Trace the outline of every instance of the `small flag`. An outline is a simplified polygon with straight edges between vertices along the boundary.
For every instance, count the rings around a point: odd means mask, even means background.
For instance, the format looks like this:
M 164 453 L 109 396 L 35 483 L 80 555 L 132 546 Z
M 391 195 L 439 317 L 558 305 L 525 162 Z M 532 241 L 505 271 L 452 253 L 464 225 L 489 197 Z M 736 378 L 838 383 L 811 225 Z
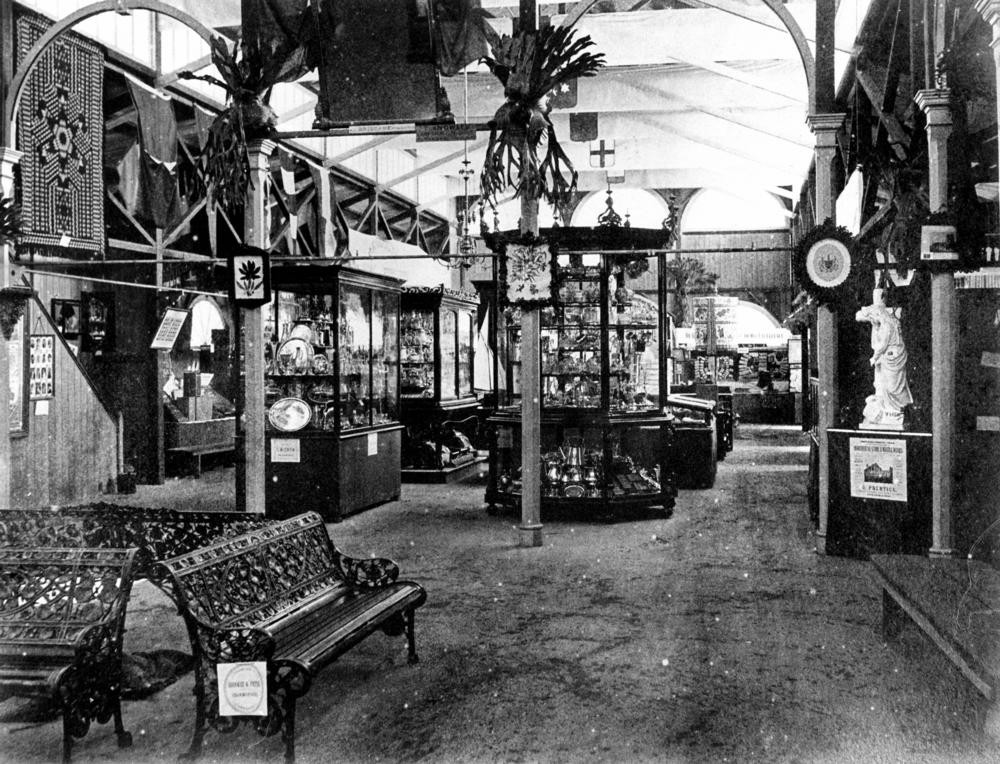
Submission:
M 590 142 L 590 166 L 603 168 L 614 166 L 615 150 L 615 141 L 602 139 Z
M 570 136 L 571 141 L 580 142 L 593 141 L 597 139 L 598 135 L 598 114 L 594 112 L 574 112 L 569 114 Z
M 559 85 L 551 91 L 550 105 L 552 109 L 571 108 L 577 106 L 578 94 L 578 80 L 574 78 Z

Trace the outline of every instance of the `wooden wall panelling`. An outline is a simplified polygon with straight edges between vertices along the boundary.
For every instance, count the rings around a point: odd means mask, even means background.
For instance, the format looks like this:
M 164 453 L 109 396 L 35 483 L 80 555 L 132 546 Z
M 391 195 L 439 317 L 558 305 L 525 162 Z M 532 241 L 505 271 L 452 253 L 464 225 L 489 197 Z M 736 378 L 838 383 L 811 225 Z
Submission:
M 71 350 L 58 334 L 39 297 L 28 306 L 31 334 L 54 334 L 54 397 L 48 400 L 48 415 L 37 416 L 37 401 L 30 402 L 27 436 L 12 440 L 12 506 L 35 507 L 81 501 L 96 497 L 109 479 L 113 479 L 117 471 L 116 422 L 101 402 L 86 375 L 77 363 Z

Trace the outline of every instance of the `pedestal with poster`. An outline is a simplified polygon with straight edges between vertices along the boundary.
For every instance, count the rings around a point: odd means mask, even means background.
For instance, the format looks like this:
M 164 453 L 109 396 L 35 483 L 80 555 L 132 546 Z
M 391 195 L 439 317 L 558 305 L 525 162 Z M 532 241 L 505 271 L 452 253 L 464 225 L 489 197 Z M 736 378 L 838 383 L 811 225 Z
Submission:
M 874 553 L 907 554 L 925 554 L 931 544 L 932 513 L 931 504 L 931 463 L 932 437 L 929 433 L 836 429 L 828 429 L 830 449 L 830 496 L 826 548 L 828 554 L 865 558 Z

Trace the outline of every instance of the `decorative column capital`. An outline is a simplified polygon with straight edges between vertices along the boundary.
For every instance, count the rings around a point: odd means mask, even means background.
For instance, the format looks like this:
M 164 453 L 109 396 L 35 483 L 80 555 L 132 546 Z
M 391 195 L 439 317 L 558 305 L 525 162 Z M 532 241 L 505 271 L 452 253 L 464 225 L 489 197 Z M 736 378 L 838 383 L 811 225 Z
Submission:
M 269 139 L 253 140 L 247 144 L 247 149 L 250 161 L 251 170 L 258 170 L 267 169 L 267 162 L 277 147 L 277 143 Z
M 818 148 L 833 148 L 836 144 L 836 134 L 842 128 L 846 115 L 845 113 L 825 113 L 821 114 L 809 114 L 805 120 L 816 138 Z
M 951 126 L 953 123 L 951 107 L 951 91 L 946 88 L 943 89 L 929 89 L 919 90 L 913 99 L 917 105 L 927 116 L 929 126 L 933 127 L 946 126 Z
M 23 152 L 11 147 L 4 146 L 0 146 L 0 164 L 7 165 L 18 165 L 23 157 Z

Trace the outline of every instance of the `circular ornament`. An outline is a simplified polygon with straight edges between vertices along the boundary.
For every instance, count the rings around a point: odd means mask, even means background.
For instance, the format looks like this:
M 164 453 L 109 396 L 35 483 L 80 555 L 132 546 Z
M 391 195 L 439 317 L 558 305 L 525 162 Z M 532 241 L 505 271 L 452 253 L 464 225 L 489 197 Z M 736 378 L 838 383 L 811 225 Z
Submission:
M 823 288 L 834 288 L 845 282 L 850 274 L 851 264 L 851 255 L 846 245 L 836 238 L 825 238 L 812 245 L 806 254 L 805 263 L 807 275 L 816 286 Z
M 859 254 L 852 233 L 828 220 L 812 229 L 797 243 L 792 259 L 792 263 L 796 281 L 820 304 L 840 304 L 851 300 L 859 279 L 861 267 L 866 259 Z

